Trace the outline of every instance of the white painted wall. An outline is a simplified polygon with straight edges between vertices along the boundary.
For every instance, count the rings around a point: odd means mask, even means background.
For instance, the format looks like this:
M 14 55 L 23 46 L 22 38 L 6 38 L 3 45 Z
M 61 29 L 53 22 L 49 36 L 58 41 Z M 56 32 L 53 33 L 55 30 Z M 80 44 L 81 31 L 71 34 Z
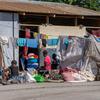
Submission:
M 62 35 L 73 36 L 83 37 L 86 33 L 86 31 L 85 27 L 84 27 L 80 29 L 79 26 L 45 26 L 47 27 L 43 26 L 40 26 L 39 29 L 40 33 L 52 35 L 53 37 L 56 36 Z
M 78 26 L 52 26 L 54 25 L 50 26 L 45 26 L 41 25 L 39 28 L 39 32 L 43 34 L 48 34 L 49 38 L 48 36 L 49 40 L 50 38 L 54 39 L 52 38 L 57 38 L 61 35 L 66 36 L 73 36 L 84 37 L 85 34 L 86 36 L 86 28 L 85 27 L 81 28 Z M 55 48 L 58 46 L 47 46 L 47 48 Z
M 13 37 L 13 23 L 12 19 L 13 21 L 12 17 L 12 13 L 6 13 L 0 12 L 0 36 L 3 36 L 8 38 L 9 39 L 11 37 Z M 14 14 L 14 36 L 17 38 L 19 35 L 19 29 L 18 18 L 18 14 Z M 8 53 L 7 54 L 10 58 L 11 61 L 13 58 L 13 48 L 10 40 L 10 43 L 8 47 L 4 47 L 7 48 Z M 19 57 L 18 56 L 18 48 L 15 48 L 15 58 L 18 62 Z M 6 58 L 6 65 L 9 65 L 9 61 L 8 63 Z

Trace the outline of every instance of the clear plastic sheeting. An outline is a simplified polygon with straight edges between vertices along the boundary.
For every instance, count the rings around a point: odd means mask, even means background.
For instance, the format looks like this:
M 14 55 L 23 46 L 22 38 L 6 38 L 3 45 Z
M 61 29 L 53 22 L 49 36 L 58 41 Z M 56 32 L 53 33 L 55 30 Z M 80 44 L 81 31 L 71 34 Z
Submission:
M 89 54 L 92 58 L 94 60 L 97 62 L 100 62 L 100 43 L 96 41 L 94 36 L 92 35 L 90 35 L 91 45 L 88 47 L 90 47 L 89 50 L 88 54 L 89 52 Z
M 88 37 L 90 38 L 86 38 L 72 37 L 60 36 L 59 39 L 60 39 L 57 50 L 57 53 L 61 60 L 61 61 L 60 65 L 62 69 L 65 68 L 69 67 L 74 68 L 80 70 L 81 74 L 82 75 L 88 80 L 86 81 L 91 81 L 95 80 L 95 77 L 97 73 L 97 65 L 100 61 L 100 49 L 98 47 L 99 43 L 97 46 L 97 42 L 95 40 L 94 42 L 94 37 L 92 36 Z M 67 47 L 66 47 L 65 43 L 64 43 L 67 37 L 69 41 L 69 43 Z
M 86 58 L 85 56 L 83 60 L 82 58 L 77 64 L 76 62 L 77 68 L 79 65 L 80 70 L 83 71 L 84 71 L 84 70 L 89 72 L 95 75 L 97 74 L 97 67 L 96 62 L 89 57 Z
M 4 36 L 0 36 L 0 43 L 5 44 L 9 43 L 8 42 L 8 38 Z
M 70 39 L 68 40 L 72 42 L 69 42 L 68 47 L 66 47 L 65 43 L 64 45 L 64 40 L 67 38 L 62 36 L 61 35 L 57 50 L 58 56 L 60 57 L 61 61 L 61 67 L 63 67 L 63 68 L 67 66 L 71 67 L 69 66 L 73 67 L 77 67 L 77 63 L 79 63 L 81 59 L 83 59 L 84 52 L 87 46 L 85 45 L 88 44 L 88 40 L 81 38 L 75 37 L 71 37 L 67 39 Z

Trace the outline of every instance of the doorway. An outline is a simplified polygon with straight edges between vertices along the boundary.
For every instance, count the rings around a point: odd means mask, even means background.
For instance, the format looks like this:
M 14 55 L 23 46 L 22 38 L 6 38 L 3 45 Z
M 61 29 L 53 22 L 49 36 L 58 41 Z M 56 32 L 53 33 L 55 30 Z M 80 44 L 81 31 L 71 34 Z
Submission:
M 25 30 L 26 28 L 30 30 L 30 35 L 29 39 L 35 39 L 34 34 L 33 36 L 34 32 L 37 32 L 38 34 L 38 28 L 39 30 L 38 26 L 21 26 L 23 25 L 20 26 L 21 30 L 19 32 L 19 38 L 25 38 L 26 40 L 26 32 L 25 34 L 26 31 Z M 19 69 L 20 71 L 25 70 L 27 70 L 27 61 L 25 57 L 23 61 L 22 63 L 22 60 L 24 56 L 24 54 L 23 54 L 25 51 L 25 47 L 19 47 Z M 28 57 L 28 54 L 33 53 L 34 53 L 34 54 L 39 56 L 39 51 L 38 47 L 36 48 L 27 47 L 27 52 L 26 50 L 27 54 Z M 39 64 L 39 61 L 38 62 Z

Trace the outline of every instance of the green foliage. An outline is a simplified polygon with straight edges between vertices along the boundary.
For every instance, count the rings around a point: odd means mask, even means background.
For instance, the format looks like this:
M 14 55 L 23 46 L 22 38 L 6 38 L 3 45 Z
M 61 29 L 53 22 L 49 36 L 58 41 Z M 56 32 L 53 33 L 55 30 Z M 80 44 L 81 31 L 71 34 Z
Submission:
M 55 2 L 64 3 L 74 5 L 78 5 L 78 6 L 87 8 L 95 10 L 99 10 L 100 12 L 100 0 L 40 0 L 42 1 Z
M 96 10 L 100 10 L 100 0 L 81 0 L 80 5 L 80 6 L 91 9 Z

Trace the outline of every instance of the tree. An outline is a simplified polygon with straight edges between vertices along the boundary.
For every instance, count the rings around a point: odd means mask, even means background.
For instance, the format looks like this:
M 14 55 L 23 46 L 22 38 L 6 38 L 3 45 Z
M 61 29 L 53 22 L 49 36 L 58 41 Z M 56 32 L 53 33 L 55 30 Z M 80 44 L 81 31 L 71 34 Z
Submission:
M 100 12 L 100 0 L 40 0 L 42 1 L 55 2 L 65 3 L 73 5 L 78 5 L 78 6 L 87 8 L 95 10 L 99 10 Z
M 91 9 L 96 10 L 100 10 L 100 1 L 98 0 L 79 0 L 81 1 L 79 5 L 80 6 Z

